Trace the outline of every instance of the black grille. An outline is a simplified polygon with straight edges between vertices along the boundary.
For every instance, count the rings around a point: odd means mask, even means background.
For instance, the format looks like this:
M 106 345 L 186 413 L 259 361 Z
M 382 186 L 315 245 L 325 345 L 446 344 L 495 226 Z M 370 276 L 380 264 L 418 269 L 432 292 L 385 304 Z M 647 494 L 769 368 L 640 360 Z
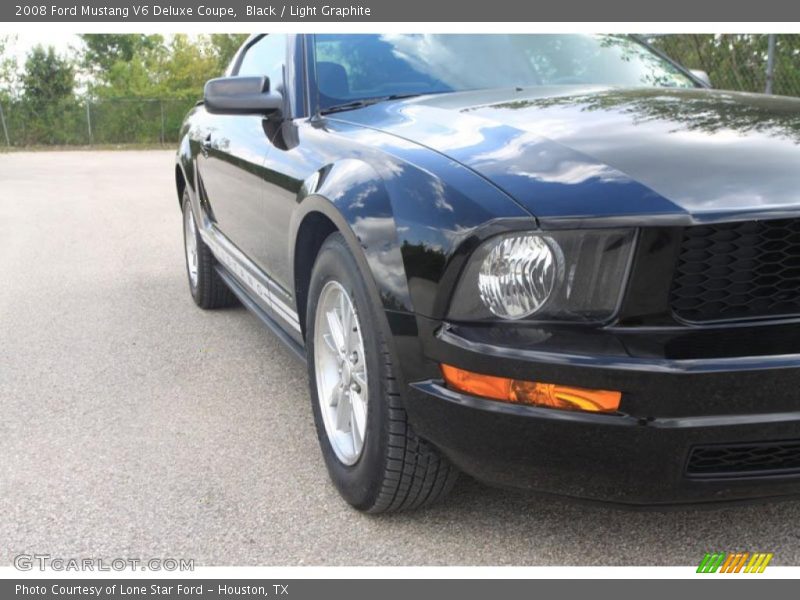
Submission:
M 687 466 L 687 475 L 692 476 L 714 477 L 783 474 L 796 472 L 800 473 L 800 440 L 777 442 L 727 445 L 696 446 L 691 452 Z
M 672 310 L 681 319 L 696 322 L 787 316 L 800 314 L 800 220 L 753 221 L 690 227 L 685 230 L 670 296 Z

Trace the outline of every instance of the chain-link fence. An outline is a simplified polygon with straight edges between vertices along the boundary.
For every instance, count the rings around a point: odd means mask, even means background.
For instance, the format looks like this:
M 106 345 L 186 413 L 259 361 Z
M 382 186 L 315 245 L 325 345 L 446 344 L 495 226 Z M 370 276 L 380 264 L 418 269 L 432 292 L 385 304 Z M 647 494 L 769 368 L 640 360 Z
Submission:
M 713 86 L 718 89 L 800 96 L 800 35 L 792 34 L 769 35 L 762 34 L 670 34 L 644 37 L 647 41 L 673 59 L 688 68 L 704 70 L 708 75 Z
M 88 100 L 80 102 L 68 102 L 40 107 L 31 106 L 22 100 L 0 103 L 0 145 L 21 147 L 43 145 L 62 145 L 171 144 L 177 142 L 180 125 L 195 100 L 134 98 L 109 98 L 100 100 Z

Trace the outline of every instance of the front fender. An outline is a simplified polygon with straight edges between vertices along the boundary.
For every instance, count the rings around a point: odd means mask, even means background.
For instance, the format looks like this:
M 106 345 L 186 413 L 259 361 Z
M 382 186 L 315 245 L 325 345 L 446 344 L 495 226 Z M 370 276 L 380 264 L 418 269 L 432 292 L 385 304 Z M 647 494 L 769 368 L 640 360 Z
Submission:
M 368 154 L 369 162 L 359 159 L 346 159 L 325 167 L 307 179 L 301 191 L 300 207 L 294 215 L 290 239 L 294 239 L 300 225 L 309 213 L 316 211 L 326 215 L 344 235 L 356 256 L 364 259 L 365 272 L 370 274 L 383 307 L 388 310 L 411 312 L 430 318 L 442 318 L 466 256 L 463 250 L 472 246 L 488 224 L 510 220 L 531 228 L 537 227 L 536 219 L 496 187 L 472 171 L 444 156 L 412 144 L 394 144 L 391 153 L 374 151 Z M 294 248 L 290 248 L 291 264 L 294 264 Z
M 291 218 L 289 240 L 296 240 L 301 226 L 310 214 L 319 213 L 328 218 L 343 235 L 363 273 L 368 276 L 367 284 L 381 305 L 388 310 L 413 312 L 413 303 L 410 296 L 404 270 L 400 246 L 390 200 L 383 178 L 376 167 L 358 159 L 346 159 L 322 168 L 304 182 L 299 195 L 299 206 Z M 295 264 L 296 245 L 292 242 L 289 250 L 290 264 Z
M 188 139 L 185 135 L 182 139 L 176 155 L 176 168 L 179 172 L 183 182 L 191 198 L 194 198 L 196 194 L 196 187 L 194 173 L 193 163 L 189 146 Z M 181 194 L 181 190 L 178 189 L 178 196 L 179 203 L 182 202 Z M 178 184 L 176 179 L 176 185 Z
M 179 133 L 179 146 L 176 153 L 176 168 L 180 169 L 186 186 L 193 201 L 197 200 L 197 179 L 195 165 L 195 156 L 196 148 L 191 144 L 193 131 L 196 136 L 197 124 L 203 117 L 203 107 L 198 105 L 192 108 L 185 118 Z M 179 201 L 183 200 L 179 197 Z
M 299 204 L 292 217 L 289 240 L 297 240 L 302 223 L 315 213 L 326 216 L 343 235 L 355 258 L 374 301 L 383 308 L 392 348 L 404 358 L 400 362 L 403 381 L 414 381 L 428 373 L 418 332 L 420 317 L 441 318 L 464 259 L 461 249 L 488 224 L 509 218 L 535 227 L 535 219 L 499 190 L 467 169 L 439 155 L 428 158 L 428 170 L 413 162 L 384 154 L 369 154 L 369 162 L 356 158 L 346 159 L 324 167 L 305 181 L 298 196 Z M 290 264 L 295 265 L 296 246 L 291 242 Z

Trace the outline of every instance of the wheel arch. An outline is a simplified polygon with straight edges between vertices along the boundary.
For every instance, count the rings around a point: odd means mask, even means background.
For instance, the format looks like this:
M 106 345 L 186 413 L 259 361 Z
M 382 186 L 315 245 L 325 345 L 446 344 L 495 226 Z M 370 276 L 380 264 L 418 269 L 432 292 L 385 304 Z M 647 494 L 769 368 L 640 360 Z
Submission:
M 303 220 L 296 234 L 293 264 L 293 276 L 295 295 L 295 299 L 302 335 L 305 339 L 306 331 L 306 312 L 308 301 L 308 294 L 313 266 L 324 242 L 332 234 L 340 231 L 336 224 L 323 212 L 311 211 Z
M 194 165 L 188 133 L 185 132 L 181 139 L 179 147 L 177 151 L 175 163 L 175 182 L 179 205 L 182 207 L 183 195 L 184 191 L 188 189 L 191 198 L 194 198 L 195 186 L 194 169 Z
M 289 256 L 293 271 L 294 293 L 303 336 L 307 330 L 305 321 L 310 279 L 315 260 L 326 238 L 335 231 L 341 233 L 355 259 L 374 302 L 385 309 L 413 312 L 397 231 L 388 194 L 373 166 L 356 159 L 349 159 L 320 170 L 306 180 L 299 195 L 299 206 L 292 218 L 289 237 L 290 243 Z
M 183 202 L 183 195 L 187 185 L 185 175 L 184 177 L 183 171 L 180 165 L 176 163 L 175 168 L 175 181 L 179 206 L 183 207 L 182 206 Z

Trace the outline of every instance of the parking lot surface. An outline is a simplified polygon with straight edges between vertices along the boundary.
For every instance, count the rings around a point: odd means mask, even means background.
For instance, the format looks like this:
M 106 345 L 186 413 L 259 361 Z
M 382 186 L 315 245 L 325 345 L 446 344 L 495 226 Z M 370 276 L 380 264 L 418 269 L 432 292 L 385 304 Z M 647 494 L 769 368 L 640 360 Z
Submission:
M 0 564 L 8 565 L 20 553 L 44 553 L 65 557 L 178 557 L 195 559 L 197 565 L 686 565 L 697 564 L 707 550 L 775 552 L 774 564 L 800 564 L 800 502 L 790 502 L 701 510 L 629 512 L 555 498 L 491 489 L 463 477 L 448 502 L 425 511 L 379 517 L 360 515 L 342 502 L 329 482 L 315 437 L 304 367 L 243 307 L 205 313 L 194 306 L 188 293 L 183 263 L 180 213 L 174 188 L 172 151 L 0 153 Z

